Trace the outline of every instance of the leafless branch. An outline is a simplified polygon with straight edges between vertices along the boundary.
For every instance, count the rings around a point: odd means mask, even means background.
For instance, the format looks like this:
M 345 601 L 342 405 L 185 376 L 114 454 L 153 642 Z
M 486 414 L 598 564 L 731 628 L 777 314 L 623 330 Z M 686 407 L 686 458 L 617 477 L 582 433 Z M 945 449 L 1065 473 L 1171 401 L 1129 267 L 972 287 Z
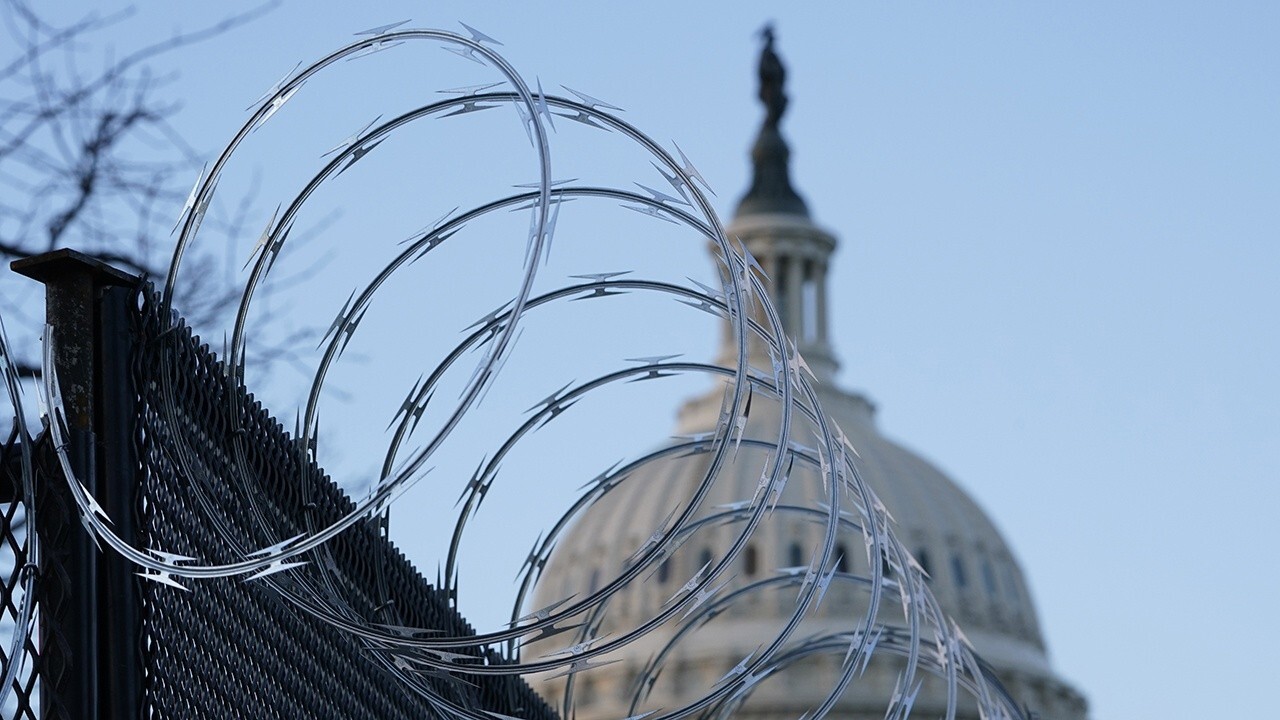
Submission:
M 0 0 L 0 33 L 8 36 L 0 55 L 0 259 L 7 261 L 70 246 L 131 272 L 150 277 L 162 277 L 168 259 L 172 218 L 201 162 L 200 153 L 182 138 L 171 122 L 180 104 L 166 93 L 174 78 L 155 75 L 151 64 L 165 55 L 229 32 L 264 15 L 278 3 L 273 0 L 191 32 L 175 34 L 105 61 L 91 49 L 104 43 L 104 31 L 116 29 L 132 17 L 132 10 L 103 15 L 93 12 L 65 25 L 53 24 L 28 0 Z M 244 238 L 246 220 L 254 211 L 254 190 L 228 207 L 216 204 L 205 223 L 205 232 L 223 235 L 227 251 L 208 241 L 186 258 L 191 270 L 179 292 L 178 305 L 194 324 L 213 320 L 233 310 L 238 297 L 232 255 L 235 240 Z M 6 288 L 0 295 L 7 305 L 21 294 Z M 284 349 L 267 349 L 268 356 L 289 359 Z M 23 315 L 25 309 L 5 306 L 0 312 Z

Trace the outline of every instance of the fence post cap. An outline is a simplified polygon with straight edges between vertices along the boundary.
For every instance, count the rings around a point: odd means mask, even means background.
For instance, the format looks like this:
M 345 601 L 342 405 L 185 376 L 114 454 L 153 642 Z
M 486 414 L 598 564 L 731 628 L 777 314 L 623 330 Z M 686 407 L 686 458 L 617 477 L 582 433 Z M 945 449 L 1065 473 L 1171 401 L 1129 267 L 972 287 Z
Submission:
M 115 267 L 98 258 L 73 249 L 65 248 L 12 261 L 9 266 L 15 272 L 46 284 L 73 275 L 88 274 L 98 287 L 113 286 L 122 286 L 131 287 L 137 285 L 139 277 Z

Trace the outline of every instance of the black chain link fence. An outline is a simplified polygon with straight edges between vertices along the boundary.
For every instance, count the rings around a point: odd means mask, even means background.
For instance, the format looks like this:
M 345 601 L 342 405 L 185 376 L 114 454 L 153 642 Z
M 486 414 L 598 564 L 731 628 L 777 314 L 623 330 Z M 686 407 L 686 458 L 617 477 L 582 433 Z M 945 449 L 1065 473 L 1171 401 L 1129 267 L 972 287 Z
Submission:
M 22 608 L 24 600 L 29 602 L 34 599 L 26 597 L 25 580 L 35 574 L 35 567 L 29 564 L 27 541 L 31 529 L 30 520 L 22 500 L 21 440 L 14 429 L 0 445 L 0 576 L 3 580 L 0 586 L 0 679 L 7 677 L 12 665 L 16 664 L 17 669 L 4 704 L 0 706 L 0 716 L 7 718 L 39 718 L 39 694 L 41 659 L 33 633 L 22 632 L 23 617 Z M 23 635 L 26 639 L 10 658 L 12 639 Z
M 183 580 L 191 592 L 150 581 L 144 586 L 142 649 L 145 666 L 146 717 L 391 718 L 440 717 L 441 711 L 421 690 L 429 689 L 461 707 L 527 718 L 555 718 L 555 714 L 524 682 L 514 676 L 420 676 L 420 689 L 395 674 L 395 657 L 308 613 L 285 595 L 310 600 L 360 622 L 437 629 L 455 637 L 474 633 L 443 592 L 432 587 L 371 522 L 358 524 L 304 558 L 309 564 L 259 579 Z M 324 526 L 349 512 L 353 503 L 307 457 L 306 453 L 244 388 L 229 380 L 224 365 L 183 326 L 163 317 L 157 296 L 148 295 L 137 318 L 134 376 L 138 391 L 137 442 L 142 478 L 135 507 L 141 520 L 141 539 L 149 548 L 215 562 L 233 561 L 252 551 Z M 458 649 L 483 664 L 502 663 L 501 656 L 486 647 Z
M 87 716 L 153 718 L 432 718 L 449 716 L 449 704 L 475 712 L 544 720 L 557 716 L 518 676 L 434 673 L 335 625 L 312 610 L 320 607 L 352 625 L 428 628 L 456 638 L 475 635 L 446 592 L 432 587 L 384 536 L 376 522 L 361 522 L 299 559 L 306 564 L 256 579 L 177 580 L 185 589 L 144 579 L 123 558 L 93 548 L 46 435 L 34 440 L 10 432 L 0 438 L 0 677 L 18 667 L 0 717 L 57 719 Z M 63 338 L 80 333 L 96 362 L 93 428 L 73 437 L 71 462 L 83 484 L 111 509 L 111 524 L 130 543 L 218 564 L 327 525 L 350 512 L 354 505 L 271 416 L 180 321 L 164 317 L 157 294 L 120 288 L 102 290 L 94 304 L 52 314 L 69 318 Z M 25 578 L 35 579 L 36 618 L 24 645 L 11 658 L 9 644 L 22 623 Z M 37 523 L 26 515 L 22 479 L 22 442 L 32 451 Z M 477 666 L 506 662 L 493 648 L 466 645 L 449 651 L 475 657 Z M 75 289 L 83 262 L 49 283 Z M 27 533 L 39 535 L 39 566 L 28 557 Z

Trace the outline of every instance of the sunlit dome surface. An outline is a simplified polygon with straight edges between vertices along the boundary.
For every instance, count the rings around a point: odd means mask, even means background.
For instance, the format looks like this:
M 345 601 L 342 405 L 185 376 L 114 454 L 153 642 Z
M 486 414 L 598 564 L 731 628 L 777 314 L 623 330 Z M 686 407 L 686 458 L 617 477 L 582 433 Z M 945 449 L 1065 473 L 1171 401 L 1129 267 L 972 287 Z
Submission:
M 989 518 L 965 492 L 927 460 L 883 436 L 875 426 L 873 407 L 861 396 L 845 393 L 828 385 L 819 391 L 822 404 L 858 450 L 857 468 L 894 517 L 897 535 L 931 576 L 930 587 L 946 613 L 953 618 L 1017 700 L 1048 718 L 1085 718 L 1084 697 L 1053 674 L 1043 641 L 1033 601 L 1015 556 Z M 539 583 L 537 606 L 590 588 L 617 573 L 629 557 L 670 513 L 674 498 L 686 498 L 701 481 L 705 463 L 687 460 L 656 464 L 639 472 L 582 518 L 558 546 Z M 759 636 L 754 626 L 780 620 L 791 611 L 787 602 L 747 601 L 697 644 L 697 657 L 684 658 L 689 692 L 708 687 L 753 648 L 740 645 L 740 639 Z M 822 529 L 818 522 L 768 522 L 753 534 L 747 555 L 739 561 L 741 575 L 766 574 L 806 561 Z M 669 567 L 615 602 L 626 626 L 655 611 L 695 571 L 705 554 L 723 551 L 724 537 L 687 543 L 669 562 Z M 579 718 L 628 717 L 625 688 L 654 648 L 638 646 L 613 681 L 595 679 L 596 685 L 614 685 L 591 692 L 577 706 Z M 732 465 L 706 502 L 709 507 L 751 496 L 759 478 L 745 462 Z M 884 701 L 893 693 L 894 674 L 887 672 L 857 686 L 854 692 L 870 699 L 868 703 L 847 702 L 844 716 L 882 716 Z M 714 429 L 721 399 L 718 392 L 690 402 L 681 414 L 680 434 L 694 434 Z M 811 696 L 788 693 L 784 701 L 751 716 L 798 717 L 831 686 L 813 685 Z M 855 617 L 866 611 L 864 597 L 854 592 L 833 592 L 824 611 L 833 616 Z M 843 547 L 854 572 L 866 569 L 863 547 Z M 803 506 L 803 483 L 796 483 L 784 501 Z M 944 709 L 922 703 L 917 712 Z

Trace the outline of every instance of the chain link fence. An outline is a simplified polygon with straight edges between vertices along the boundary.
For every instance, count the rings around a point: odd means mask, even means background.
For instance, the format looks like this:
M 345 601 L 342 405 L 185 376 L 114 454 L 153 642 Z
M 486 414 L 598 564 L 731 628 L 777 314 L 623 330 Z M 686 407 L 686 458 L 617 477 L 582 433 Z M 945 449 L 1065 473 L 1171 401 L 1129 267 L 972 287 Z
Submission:
M 13 678 L 0 713 L 9 718 L 426 718 L 451 716 L 447 704 L 476 713 L 550 720 L 557 714 L 516 675 L 407 672 L 399 657 L 332 621 L 435 629 L 455 638 L 475 635 L 448 593 L 430 585 L 372 522 L 359 523 L 300 559 L 306 563 L 259 579 L 226 578 L 165 583 L 146 580 L 122 556 L 100 551 L 86 531 L 49 441 L 21 437 L 13 430 L 0 446 L 0 637 L 17 639 L 0 646 L 0 676 Z M 156 293 L 76 259 L 60 256 L 28 273 L 50 287 L 50 318 L 66 358 L 92 358 L 91 366 L 58 367 L 85 397 L 71 399 L 70 463 L 80 482 L 106 508 L 117 531 L 133 545 L 212 562 L 232 562 L 247 553 L 324 526 L 351 511 L 353 504 L 294 439 L 177 317 L 168 315 Z M 484 667 L 506 662 L 497 650 L 477 645 L 453 649 Z M 23 442 L 33 458 L 35 513 L 29 513 L 23 483 Z M 24 601 L 37 600 L 35 613 L 24 611 Z

